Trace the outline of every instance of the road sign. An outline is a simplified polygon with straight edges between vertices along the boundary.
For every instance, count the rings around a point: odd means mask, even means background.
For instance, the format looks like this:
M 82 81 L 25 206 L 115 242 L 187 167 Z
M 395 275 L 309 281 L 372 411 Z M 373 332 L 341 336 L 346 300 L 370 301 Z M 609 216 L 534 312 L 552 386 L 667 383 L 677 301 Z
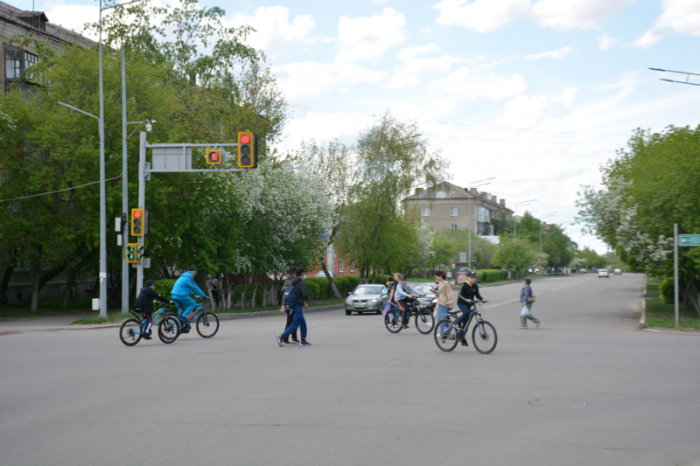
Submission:
M 462 263 L 467 261 L 467 253 L 465 252 L 460 252 L 459 255 L 459 262 L 463 262 Z
M 679 246 L 700 246 L 700 234 L 685 234 L 683 235 L 679 235 Z

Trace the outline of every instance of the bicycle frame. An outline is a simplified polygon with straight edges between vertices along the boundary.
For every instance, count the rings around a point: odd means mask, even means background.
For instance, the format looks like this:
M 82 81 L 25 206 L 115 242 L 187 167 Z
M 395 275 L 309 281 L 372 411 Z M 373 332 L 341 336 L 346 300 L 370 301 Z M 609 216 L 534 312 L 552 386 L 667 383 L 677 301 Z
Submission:
M 178 318 L 176 319 L 181 330 L 186 327 L 184 326 L 191 324 L 197 318 L 201 311 L 204 311 L 202 301 L 197 301 L 192 318 L 187 321 L 183 321 Z M 180 305 L 176 303 L 178 312 L 178 316 L 183 309 L 181 309 Z
M 143 315 L 134 311 L 129 311 L 137 320 L 141 320 L 140 324 L 133 326 L 130 330 L 136 335 L 142 334 L 146 334 L 146 332 L 140 330 L 143 328 L 145 329 L 148 323 L 148 319 Z M 156 328 L 159 323 L 161 319 L 165 316 L 165 310 L 161 307 L 159 310 L 152 314 L 152 320 L 153 318 L 152 327 Z

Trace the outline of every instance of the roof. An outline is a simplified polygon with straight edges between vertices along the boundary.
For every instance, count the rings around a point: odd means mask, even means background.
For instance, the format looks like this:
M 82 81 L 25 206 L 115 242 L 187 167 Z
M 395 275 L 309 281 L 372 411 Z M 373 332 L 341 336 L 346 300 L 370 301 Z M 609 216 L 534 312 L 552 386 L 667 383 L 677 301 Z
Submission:
M 46 40 L 51 40 L 61 43 L 75 44 L 84 47 L 90 47 L 96 45 L 97 43 L 76 32 L 58 25 L 51 23 L 44 12 L 38 11 L 27 11 L 16 8 L 4 2 L 0 2 L 0 20 L 13 24 L 23 29 L 37 37 Z M 45 22 L 45 30 L 35 27 L 29 20 L 37 17 Z
M 494 203 L 491 199 L 485 199 L 479 195 L 475 196 L 470 192 L 468 188 L 463 188 L 449 182 L 443 182 L 440 188 L 434 190 L 424 189 L 406 198 L 405 201 L 420 201 L 424 200 L 429 201 L 438 201 L 442 199 L 459 200 L 467 200 L 476 199 L 481 203 L 496 207 L 496 208 L 512 212 L 512 210 L 498 203 Z M 450 195 L 446 197 L 438 197 L 433 194 L 439 192 L 446 192 Z

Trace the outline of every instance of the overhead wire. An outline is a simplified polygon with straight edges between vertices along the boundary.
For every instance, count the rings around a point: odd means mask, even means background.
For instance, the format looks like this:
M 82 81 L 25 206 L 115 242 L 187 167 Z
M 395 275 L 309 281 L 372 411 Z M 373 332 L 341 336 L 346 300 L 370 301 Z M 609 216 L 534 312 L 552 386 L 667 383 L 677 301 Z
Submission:
M 58 193 L 72 190 L 92 185 L 100 183 L 100 181 L 92 182 L 77 186 L 58 190 L 37 194 L 32 195 L 6 199 L 0 199 L 0 202 L 4 202 L 24 199 L 38 197 L 46 195 Z M 121 175 L 108 179 L 106 179 L 105 182 L 115 180 L 121 178 L 123 174 L 119 174 Z

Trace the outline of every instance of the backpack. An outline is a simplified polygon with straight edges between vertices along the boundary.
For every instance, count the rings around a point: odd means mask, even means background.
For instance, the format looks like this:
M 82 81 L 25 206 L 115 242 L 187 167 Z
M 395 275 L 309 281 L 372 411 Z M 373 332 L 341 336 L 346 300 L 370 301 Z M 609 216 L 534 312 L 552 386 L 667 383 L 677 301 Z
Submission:
M 293 310 L 297 303 L 296 292 L 296 283 L 292 283 L 294 284 L 290 284 L 284 292 L 283 302 L 285 309 Z

